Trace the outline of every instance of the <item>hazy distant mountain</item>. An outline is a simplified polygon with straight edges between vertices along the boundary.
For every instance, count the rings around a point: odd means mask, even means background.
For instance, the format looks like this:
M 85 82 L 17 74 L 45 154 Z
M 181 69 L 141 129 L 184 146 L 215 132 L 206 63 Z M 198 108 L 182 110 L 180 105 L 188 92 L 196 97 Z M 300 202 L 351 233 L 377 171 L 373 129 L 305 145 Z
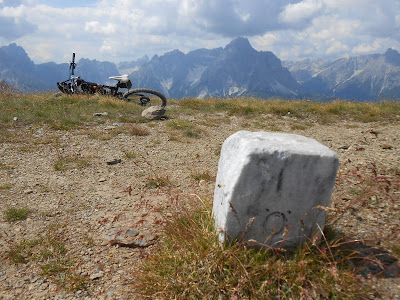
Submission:
M 108 82 L 111 84 L 116 82 L 112 82 L 109 78 L 111 76 L 116 76 L 120 74 L 115 64 L 110 62 L 102 62 L 95 60 L 91 60 L 83 58 L 77 61 L 77 65 L 75 71 L 75 76 L 78 76 L 84 79 L 84 80 L 96 83 L 104 84 Z M 64 80 L 68 78 L 67 76 Z
M 0 80 L 5 81 L 10 84 L 21 89 L 29 90 L 34 89 L 35 83 L 35 79 L 34 75 L 36 71 L 35 69 L 35 65 L 30 59 L 22 47 L 20 47 L 13 43 L 6 47 L 0 47 Z
M 228 97 L 248 95 L 263 97 L 279 96 L 288 97 L 294 97 L 298 95 L 301 87 L 293 78 L 287 69 L 283 68 L 279 59 L 271 52 L 259 52 L 253 49 L 246 38 L 238 38 L 225 47 L 211 50 L 203 49 L 192 51 L 187 54 L 175 50 L 159 57 L 155 56 L 147 63 L 143 64 L 131 73 L 130 76 L 134 86 L 147 87 L 159 90 L 171 98 L 195 97 Z
M 284 62 L 284 65 L 288 67 L 292 74 L 298 82 L 302 84 L 304 93 L 310 96 L 321 95 L 326 95 L 330 97 L 352 99 L 358 100 L 385 99 L 395 97 L 400 97 L 400 54 L 395 50 L 389 49 L 383 54 L 378 54 L 341 58 L 330 62 L 314 61 L 309 60 L 297 62 Z
M 135 71 L 136 71 L 142 66 L 148 63 L 149 61 L 149 59 L 147 55 L 144 56 L 144 57 L 135 61 L 127 62 L 122 62 L 117 65 L 119 66 L 117 66 L 120 73 L 121 74 L 129 74 Z
M 135 61 L 118 63 L 104 62 L 82 58 L 78 60 L 75 74 L 88 81 L 105 84 L 111 83 L 108 77 L 123 74 L 129 74 L 134 87 L 141 87 L 154 89 L 164 93 L 167 97 L 178 99 L 186 97 L 229 97 L 244 96 L 297 98 L 308 97 L 322 100 L 340 98 L 364 101 L 374 99 L 400 97 L 400 54 L 395 50 L 389 49 L 383 54 L 377 54 L 342 58 L 331 61 L 313 60 L 306 60 L 294 62 L 281 62 L 272 52 L 256 51 L 246 38 L 236 38 L 224 48 L 195 50 L 185 54 L 178 50 L 171 51 L 161 56 L 156 55 L 150 59 L 146 56 Z M 0 81 L 3 80 L 24 91 L 37 91 L 56 89 L 56 82 L 69 79 L 69 63 L 57 64 L 51 62 L 34 65 L 23 48 L 14 44 L 4 47 L 0 47 Z
M 8 46 L 0 47 L 0 81 L 5 81 L 22 91 L 42 91 L 46 90 L 57 89 L 56 82 L 65 80 L 69 78 L 69 63 L 57 64 L 52 62 L 34 65 L 23 48 L 13 43 Z M 95 60 L 81 59 L 77 63 L 77 67 L 74 74 L 83 78 L 86 80 L 101 83 L 105 83 L 109 81 L 108 76 L 120 75 L 115 64 L 108 62 L 100 62 Z

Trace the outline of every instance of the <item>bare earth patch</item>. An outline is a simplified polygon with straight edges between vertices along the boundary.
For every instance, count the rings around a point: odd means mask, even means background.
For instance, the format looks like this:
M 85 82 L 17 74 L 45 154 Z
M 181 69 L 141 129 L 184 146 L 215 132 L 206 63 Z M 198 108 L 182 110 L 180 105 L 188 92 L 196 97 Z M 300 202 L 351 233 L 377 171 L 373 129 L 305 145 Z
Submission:
M 0 299 L 140 299 L 140 295 L 132 287 L 135 283 L 135 274 L 142 260 L 151 255 L 158 241 L 165 220 L 170 218 L 180 203 L 191 203 L 200 199 L 212 199 L 220 148 L 224 140 L 238 130 L 262 131 L 277 131 L 300 134 L 315 139 L 338 153 L 341 164 L 328 221 L 334 230 L 375 247 L 382 247 L 398 258 L 400 242 L 400 185 L 400 123 L 365 123 L 342 121 L 322 125 L 310 120 L 303 120 L 290 116 L 277 116 L 267 115 L 252 117 L 230 116 L 224 113 L 200 113 L 180 116 L 172 120 L 155 121 L 123 129 L 124 124 L 96 124 L 74 131 L 58 131 L 45 128 L 34 128 L 23 125 L 9 131 L 7 141 L 0 144 L 0 204 L 3 211 L 14 208 L 27 209 L 28 213 L 25 219 L 10 221 L 3 215 L 0 220 Z M 396 299 L 400 297 L 400 277 L 367 275 L 367 279 L 377 290 L 377 298 Z M 14 251 L 16 258 L 10 257 L 10 251 Z

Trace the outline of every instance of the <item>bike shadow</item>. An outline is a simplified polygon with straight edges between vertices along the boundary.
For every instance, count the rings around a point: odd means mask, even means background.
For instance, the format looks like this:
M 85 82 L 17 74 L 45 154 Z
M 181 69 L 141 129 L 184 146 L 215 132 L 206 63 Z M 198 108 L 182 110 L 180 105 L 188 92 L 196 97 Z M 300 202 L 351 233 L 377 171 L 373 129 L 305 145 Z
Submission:
M 354 252 L 354 257 L 350 258 L 350 262 L 353 266 L 352 267 L 356 273 L 364 277 L 368 277 L 371 275 L 378 277 L 385 278 L 391 278 L 400 277 L 400 264 L 397 258 L 391 254 L 388 250 L 380 247 L 375 247 L 367 245 L 361 242 L 351 242 L 346 245 L 346 250 Z
M 380 242 L 378 241 L 369 241 L 374 243 L 374 245 L 368 245 L 369 240 L 354 240 L 343 232 L 335 230 L 330 226 L 327 226 L 324 231 L 327 236 L 333 243 L 335 251 L 339 251 L 342 257 L 346 257 L 346 261 L 351 269 L 357 274 L 366 278 L 372 276 L 380 278 L 393 278 L 400 277 L 400 264 L 398 258 L 388 250 L 382 246 L 379 246 Z M 332 241 L 339 237 L 343 237 L 336 243 Z

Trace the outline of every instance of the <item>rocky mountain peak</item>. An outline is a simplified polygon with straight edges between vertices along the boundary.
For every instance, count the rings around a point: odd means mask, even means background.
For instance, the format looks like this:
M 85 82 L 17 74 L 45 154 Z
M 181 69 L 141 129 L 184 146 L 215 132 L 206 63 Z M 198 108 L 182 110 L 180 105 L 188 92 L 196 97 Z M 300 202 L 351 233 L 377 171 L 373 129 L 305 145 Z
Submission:
M 17 43 L 13 43 L 8 46 L 1 47 L 0 49 L 0 53 L 4 56 L 6 57 L 7 63 L 8 64 L 19 64 L 28 63 L 29 65 L 33 65 L 33 63 L 24 49 L 16 44 Z
M 389 63 L 395 64 L 396 65 L 400 65 L 400 54 L 396 50 L 389 48 L 389 50 L 388 48 L 384 54 L 385 60 Z
M 168 52 L 163 55 L 166 57 L 179 56 L 183 56 L 184 54 L 184 53 L 177 49 L 174 50 L 169 52 Z
M 231 50 L 243 53 L 255 51 L 255 50 L 251 45 L 248 39 L 244 37 L 238 37 L 227 45 L 225 49 L 227 50 Z

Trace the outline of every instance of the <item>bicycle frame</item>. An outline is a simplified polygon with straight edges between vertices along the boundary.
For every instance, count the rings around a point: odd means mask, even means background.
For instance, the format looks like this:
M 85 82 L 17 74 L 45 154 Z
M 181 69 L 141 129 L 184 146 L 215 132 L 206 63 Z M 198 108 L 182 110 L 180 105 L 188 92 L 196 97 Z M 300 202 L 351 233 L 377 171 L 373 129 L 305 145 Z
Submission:
M 71 94 L 93 94 L 98 93 L 102 95 L 106 95 L 118 98 L 125 101 L 130 101 L 134 98 L 139 98 L 139 104 L 144 106 L 150 103 L 152 98 L 158 99 L 162 107 L 166 106 L 166 97 L 161 93 L 154 90 L 143 88 L 138 88 L 130 90 L 132 86 L 132 83 L 127 74 L 118 76 L 109 77 L 108 79 L 117 80 L 117 84 L 114 86 L 99 84 L 86 81 L 79 77 L 75 76 L 75 70 L 76 66 L 75 59 L 75 52 L 69 65 L 70 75 L 68 79 L 62 82 L 57 82 L 58 87 L 62 93 Z M 120 89 L 127 89 L 127 91 L 120 91 Z

